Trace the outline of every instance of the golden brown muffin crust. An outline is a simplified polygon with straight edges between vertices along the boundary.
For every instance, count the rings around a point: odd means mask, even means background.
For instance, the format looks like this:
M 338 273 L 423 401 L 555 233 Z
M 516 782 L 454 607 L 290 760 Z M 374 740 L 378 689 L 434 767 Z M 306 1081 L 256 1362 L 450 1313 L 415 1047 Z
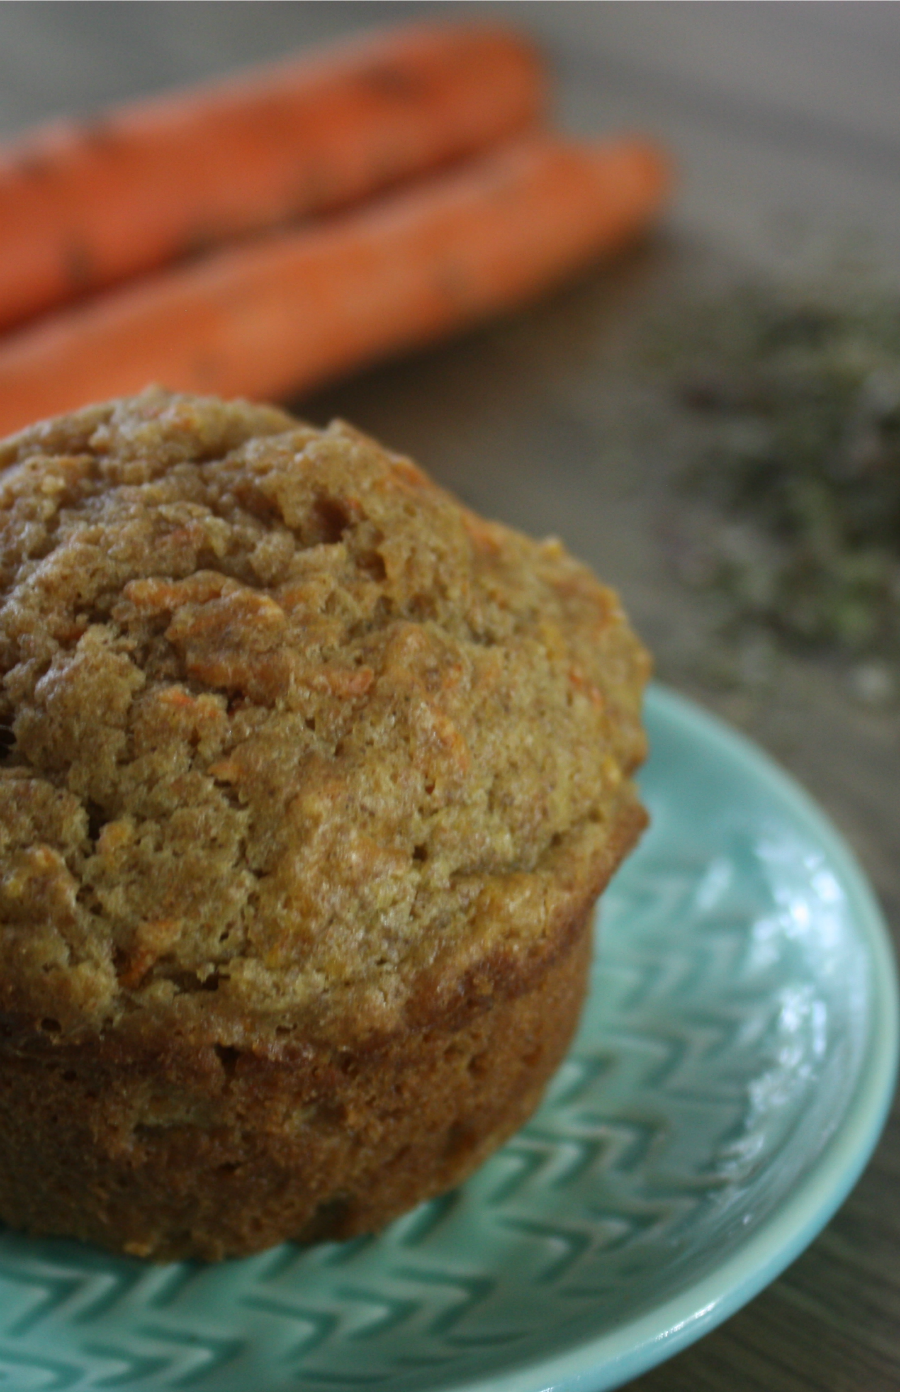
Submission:
M 295 1039 L 281 1059 L 219 1045 L 186 1050 L 173 1041 L 129 1049 L 120 1039 L 105 1038 L 99 1048 L 44 1041 L 42 1049 L 5 1050 L 0 1071 L 0 1214 L 18 1228 L 65 1234 L 157 1261 L 197 1256 L 208 1260 L 255 1251 L 290 1237 L 306 1242 L 376 1230 L 412 1205 L 458 1184 L 528 1118 L 569 1043 L 583 998 L 592 937 L 589 904 L 578 922 L 566 926 L 563 949 L 530 989 L 471 1003 L 463 1019 L 399 1032 L 353 1051 Z
M 66 1039 L 107 1027 L 197 1032 L 236 1042 L 255 1033 L 275 1042 L 297 1027 L 324 1039 L 385 1036 L 422 1011 L 452 1012 L 454 991 L 491 960 L 511 978 L 560 949 L 553 936 L 613 870 L 608 847 L 642 821 L 629 776 L 645 753 L 638 711 L 648 663 L 612 595 L 554 541 L 538 543 L 472 515 L 411 465 L 339 422 L 320 432 L 273 409 L 152 392 L 25 431 L 0 452 L 0 721 L 11 745 L 0 768 L 0 1004 Z

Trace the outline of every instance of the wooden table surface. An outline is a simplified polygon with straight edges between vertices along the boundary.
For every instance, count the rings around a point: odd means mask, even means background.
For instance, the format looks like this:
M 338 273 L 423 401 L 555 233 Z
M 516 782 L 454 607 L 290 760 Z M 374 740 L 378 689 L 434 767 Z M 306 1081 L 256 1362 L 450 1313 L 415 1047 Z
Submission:
M 647 405 L 629 371 L 628 347 L 647 322 L 681 297 L 738 282 L 750 270 L 777 278 L 824 277 L 847 268 L 895 286 L 900 278 L 900 9 L 897 3 L 664 4 L 548 3 L 484 5 L 232 3 L 0 4 L 0 135 L 63 112 L 89 112 L 106 103 L 222 72 L 361 27 L 428 14 L 486 13 L 523 24 L 543 43 L 556 71 L 559 119 L 574 131 L 593 132 L 640 127 L 666 140 L 681 169 L 678 195 L 661 234 L 639 252 L 556 293 L 538 306 L 451 344 L 368 373 L 300 405 L 316 421 L 337 412 L 410 454 L 479 509 L 536 533 L 556 533 L 621 590 L 637 625 L 655 651 L 661 675 L 749 731 L 804 783 L 840 827 L 872 877 L 896 936 L 900 928 L 900 726 L 896 707 L 866 708 L 820 660 L 780 655 L 776 680 L 754 687 L 724 687 L 704 677 L 704 629 L 696 595 L 673 584 L 659 542 L 659 507 L 666 487 L 667 437 L 636 430 L 633 416 Z M 806 1253 L 747 1307 L 679 1356 L 630 1384 L 636 1392 L 800 1392 L 877 1392 L 900 1388 L 900 1117 L 895 1108 L 878 1150 L 850 1199 Z

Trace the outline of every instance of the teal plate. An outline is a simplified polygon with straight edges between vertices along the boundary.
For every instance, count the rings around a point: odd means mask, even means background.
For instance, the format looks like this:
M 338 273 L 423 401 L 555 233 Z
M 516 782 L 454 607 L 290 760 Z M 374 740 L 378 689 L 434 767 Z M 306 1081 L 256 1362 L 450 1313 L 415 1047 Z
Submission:
M 892 1094 L 897 1050 L 897 997 L 893 959 L 879 911 L 848 851 L 806 796 L 755 748 L 673 694 L 655 688 L 647 705 L 653 753 L 642 780 L 653 826 L 604 897 L 603 928 L 583 1026 L 540 1111 L 462 1190 L 420 1207 L 377 1237 L 301 1250 L 289 1244 L 240 1262 L 152 1267 L 70 1243 L 0 1235 L 0 1379 L 5 1389 L 201 1389 L 205 1392 L 279 1392 L 283 1389 L 406 1392 L 597 1392 L 620 1384 L 694 1340 L 753 1296 L 803 1249 L 846 1196 L 875 1144 Z

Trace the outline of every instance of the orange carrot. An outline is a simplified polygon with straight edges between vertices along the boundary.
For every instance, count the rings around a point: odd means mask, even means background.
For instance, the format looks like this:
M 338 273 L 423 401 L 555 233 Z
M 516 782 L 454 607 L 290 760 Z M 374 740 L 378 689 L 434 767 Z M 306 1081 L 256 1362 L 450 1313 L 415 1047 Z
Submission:
M 230 238 L 341 205 L 501 141 L 534 121 L 544 103 L 544 75 L 531 45 L 510 30 L 473 24 L 411 26 L 376 34 L 219 83 L 126 106 L 84 124 L 63 120 L 0 149 L 0 328 L 89 291 Z
M 264 399 L 285 398 L 379 358 L 430 341 L 522 301 L 595 256 L 615 250 L 644 229 L 658 212 L 669 184 L 666 163 L 654 147 L 630 140 L 593 146 L 547 137 L 533 138 L 302 232 L 274 234 L 211 256 L 206 262 L 164 273 L 49 318 L 0 341 L 0 434 L 97 399 L 131 393 L 154 381 L 176 389 Z

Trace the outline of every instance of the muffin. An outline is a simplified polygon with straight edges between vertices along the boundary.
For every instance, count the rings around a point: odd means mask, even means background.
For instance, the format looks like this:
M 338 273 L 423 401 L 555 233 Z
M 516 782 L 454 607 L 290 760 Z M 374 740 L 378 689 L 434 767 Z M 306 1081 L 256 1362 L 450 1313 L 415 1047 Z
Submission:
M 555 541 L 536 542 L 468 511 L 411 464 L 339 422 L 320 432 L 277 409 L 152 391 L 37 425 L 0 445 L 0 1124 L 0 1218 L 17 1229 L 72 1236 L 154 1260 L 246 1254 L 286 1239 L 339 1238 L 374 1230 L 416 1203 L 458 1183 L 530 1115 L 571 1040 L 586 986 L 593 903 L 646 821 L 630 776 L 646 752 L 639 711 L 649 663 L 613 595 Z

